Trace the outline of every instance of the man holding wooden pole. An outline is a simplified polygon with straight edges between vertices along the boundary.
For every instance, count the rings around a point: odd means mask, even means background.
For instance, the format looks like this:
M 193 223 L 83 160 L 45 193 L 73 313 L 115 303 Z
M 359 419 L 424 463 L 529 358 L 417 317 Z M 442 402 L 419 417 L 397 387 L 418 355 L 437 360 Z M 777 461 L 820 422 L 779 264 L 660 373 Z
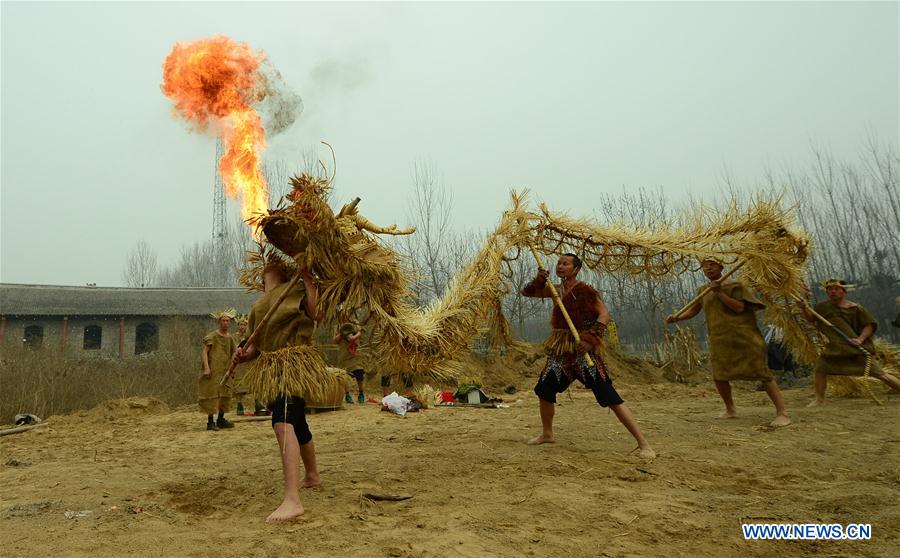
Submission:
M 861 305 L 846 299 L 846 294 L 849 287 L 843 280 L 829 279 L 822 284 L 829 299 L 811 308 L 806 302 L 801 300 L 801 309 L 806 319 L 817 325 L 819 330 L 826 338 L 827 342 L 814 367 L 815 379 L 814 385 L 815 399 L 808 406 L 816 406 L 824 404 L 828 375 L 855 376 L 870 376 L 881 380 L 895 392 L 900 392 L 900 380 L 882 370 L 875 358 L 875 349 L 872 337 L 878 326 L 877 320 Z
M 774 427 L 781 427 L 792 423 L 786 412 L 781 392 L 767 364 L 767 351 L 765 342 L 757 324 L 755 312 L 765 307 L 748 287 L 736 280 L 724 281 L 740 264 L 723 276 L 724 265 L 717 258 L 707 257 L 701 263 L 704 274 L 710 281 L 687 306 L 666 318 L 666 324 L 693 318 L 702 310 L 705 314 L 708 334 L 710 363 L 715 385 L 725 405 L 725 411 L 719 418 L 737 418 L 736 410 L 732 395 L 730 381 L 737 380 L 761 381 L 776 410 L 776 418 L 769 424 Z
M 593 391 L 596 400 L 603 407 L 609 407 L 638 443 L 641 458 L 652 459 L 656 454 L 645 438 L 630 411 L 614 388 L 605 364 L 595 350 L 600 346 L 610 316 L 598 292 L 576 278 L 583 264 L 577 255 L 569 253 L 560 257 L 556 267 L 556 274 L 562 281 L 558 287 L 548 281 L 549 272 L 541 267 L 538 259 L 539 271 L 535 279 L 521 291 L 525 297 L 545 298 L 553 297 L 555 304 L 551 318 L 552 334 L 545 344 L 547 362 L 534 391 L 539 398 L 542 434 L 528 442 L 533 445 L 554 442 L 553 423 L 557 394 L 564 392 L 573 381 L 577 380 Z

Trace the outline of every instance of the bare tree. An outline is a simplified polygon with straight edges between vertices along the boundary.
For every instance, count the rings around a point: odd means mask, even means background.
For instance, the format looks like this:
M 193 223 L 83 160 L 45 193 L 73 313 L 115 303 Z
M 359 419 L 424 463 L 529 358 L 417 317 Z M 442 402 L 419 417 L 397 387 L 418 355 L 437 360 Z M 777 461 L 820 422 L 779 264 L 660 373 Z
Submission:
M 210 239 L 204 242 L 198 242 L 190 246 L 182 247 L 179 260 L 175 265 L 163 269 L 159 274 L 158 285 L 168 287 L 235 287 L 239 286 L 238 280 L 239 272 L 229 252 L 225 252 L 224 258 L 221 249 Z
M 147 242 L 142 239 L 135 246 L 130 253 L 126 261 L 125 269 L 123 270 L 122 279 L 126 286 L 143 288 L 149 287 L 155 283 L 158 272 L 158 266 L 157 255 L 151 248 Z
M 453 274 L 452 266 L 450 261 L 455 232 L 451 229 L 452 193 L 438 176 L 433 163 L 416 162 L 413 166 L 412 174 L 413 182 L 413 192 L 407 211 L 409 222 L 416 227 L 416 233 L 402 238 L 400 242 L 401 249 L 409 259 L 414 269 L 413 290 L 419 304 L 427 303 L 440 295 L 446 287 Z
M 550 299 L 545 299 L 525 297 L 521 293 L 521 289 L 533 279 L 537 272 L 537 266 L 527 249 L 517 254 L 511 254 L 512 257 L 519 256 L 509 262 L 509 278 L 510 292 L 504 297 L 503 304 L 504 311 L 518 337 L 530 341 L 537 341 L 546 336 L 548 332 L 548 325 L 547 312 L 550 307 Z

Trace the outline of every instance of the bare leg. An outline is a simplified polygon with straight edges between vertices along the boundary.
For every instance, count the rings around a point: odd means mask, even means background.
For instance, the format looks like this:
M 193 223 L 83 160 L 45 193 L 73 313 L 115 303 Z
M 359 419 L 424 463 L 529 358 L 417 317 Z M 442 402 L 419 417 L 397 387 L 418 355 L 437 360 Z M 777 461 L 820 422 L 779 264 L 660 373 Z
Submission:
M 726 410 L 719 418 L 725 419 L 730 418 L 736 418 L 736 410 L 732 396 L 732 392 L 730 384 L 728 381 L 720 381 L 716 380 L 714 383 L 725 405 Z
M 656 456 L 655 452 L 644 437 L 640 428 L 627 406 L 623 403 L 618 405 L 611 405 L 610 407 L 619 420 L 626 428 L 636 440 L 640 449 L 640 457 L 647 459 L 652 459 Z
M 553 422 L 555 411 L 555 404 L 539 398 L 540 410 L 540 414 L 542 425 L 542 434 L 528 441 L 529 445 L 537 445 L 547 443 L 555 443 L 553 432 Z
M 890 374 L 886 373 L 884 375 L 876 377 L 891 388 L 895 392 L 900 392 L 900 380 Z
M 281 452 L 284 482 L 284 499 L 281 505 L 267 517 L 266 522 L 283 521 L 298 517 L 303 514 L 304 510 L 299 498 L 299 480 L 300 448 L 292 425 L 285 423 L 275 423 L 274 430 Z
M 827 385 L 827 374 L 815 373 L 814 385 L 815 399 L 806 407 L 815 407 L 824 404 Z
M 303 480 L 300 484 L 300 488 L 310 488 L 321 485 L 321 481 L 317 467 L 314 442 L 311 441 L 307 443 L 299 446 L 299 451 L 305 470 L 305 475 Z
M 770 424 L 770 426 L 777 427 L 790 425 L 791 421 L 787 415 L 783 399 L 777 383 L 773 378 L 764 384 L 766 392 L 772 401 L 776 409 L 776 417 Z

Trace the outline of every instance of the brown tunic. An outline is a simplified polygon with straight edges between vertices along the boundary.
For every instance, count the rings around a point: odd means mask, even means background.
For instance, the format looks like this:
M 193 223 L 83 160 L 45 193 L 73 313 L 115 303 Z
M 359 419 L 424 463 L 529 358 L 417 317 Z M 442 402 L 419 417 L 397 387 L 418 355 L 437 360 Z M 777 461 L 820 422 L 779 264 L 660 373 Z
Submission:
M 314 326 L 313 320 L 308 317 L 305 311 L 301 306 L 305 297 L 305 289 L 302 282 L 298 282 L 282 303 L 278 307 L 266 325 L 258 335 L 254 343 L 260 352 L 270 352 L 290 346 L 297 346 L 310 345 Z M 248 320 L 247 337 L 256 327 L 289 284 L 285 283 L 278 286 L 255 302 L 251 310 Z
M 601 298 L 599 292 L 589 285 L 579 282 L 568 291 L 564 292 L 557 286 L 557 292 L 561 293 L 561 298 L 563 305 L 579 333 L 579 337 L 598 348 L 602 340 L 602 332 L 597 330 L 597 321 L 598 315 L 596 309 L 597 303 Z M 558 355 L 576 350 L 576 344 L 563 315 L 561 310 L 554 304 L 551 316 L 551 336 L 545 343 L 545 349 L 551 354 Z M 551 298 L 550 288 L 546 283 L 542 285 L 532 282 L 522 289 L 522 294 L 527 297 L 540 298 Z
M 774 377 L 767 367 L 767 351 L 765 342 L 757 324 L 755 312 L 765 307 L 750 289 L 738 281 L 726 281 L 722 286 L 722 291 L 730 297 L 744 302 L 744 310 L 738 313 L 727 307 L 719 298 L 715 292 L 710 291 L 700 300 L 705 315 L 708 334 L 710 364 L 714 380 L 719 381 L 744 380 L 769 380 Z
M 203 377 L 202 360 L 200 368 L 200 376 L 198 380 L 198 404 L 208 415 L 220 411 L 227 411 L 230 405 L 231 390 L 229 386 L 223 386 L 219 384 L 230 366 L 231 357 L 236 349 L 237 343 L 232 335 L 221 336 L 216 330 L 207 334 L 203 340 L 204 348 L 209 346 L 208 361 L 211 374 L 210 378 Z
M 236 366 L 234 372 L 233 379 L 231 383 L 235 394 L 239 394 L 243 395 L 249 393 L 246 387 L 243 383 L 243 379 L 246 372 L 249 367 L 249 363 L 243 363 Z M 237 333 L 233 335 L 236 344 L 240 343 L 243 336 Z
M 349 343 L 342 334 L 338 342 L 337 355 L 337 366 L 349 372 L 353 372 L 357 370 L 365 370 L 365 360 L 362 351 L 362 349 L 357 340 L 356 354 L 352 354 L 349 349 Z M 355 328 L 353 333 L 354 335 L 358 332 Z
M 817 322 L 817 327 L 828 341 L 814 366 L 814 372 L 823 374 L 836 375 L 861 376 L 865 374 L 866 355 L 828 326 Z M 841 308 L 825 300 L 814 307 L 817 312 L 838 328 L 851 339 L 859 336 L 865 326 L 870 324 L 877 329 L 877 320 L 861 305 L 855 304 L 849 308 Z M 874 357 L 871 364 L 870 375 L 879 376 L 884 374 Z M 871 335 L 861 346 L 874 355 L 875 349 Z
M 248 390 L 261 400 L 270 402 L 285 396 L 299 396 L 311 401 L 333 391 L 340 380 L 327 370 L 327 366 L 321 354 L 312 344 L 314 324 L 302 306 L 306 293 L 302 283 L 297 283 L 275 310 L 269 321 L 260 331 L 253 344 L 261 353 L 252 363 L 244 378 L 244 384 Z M 290 284 L 285 283 L 264 294 L 252 307 L 249 318 L 248 331 L 252 332 Z

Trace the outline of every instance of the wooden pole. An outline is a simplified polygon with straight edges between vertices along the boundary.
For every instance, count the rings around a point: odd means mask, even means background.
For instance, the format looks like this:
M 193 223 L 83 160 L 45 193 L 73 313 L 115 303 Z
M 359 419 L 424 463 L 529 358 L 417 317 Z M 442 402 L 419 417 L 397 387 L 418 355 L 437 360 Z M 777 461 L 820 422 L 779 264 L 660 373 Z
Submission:
M 560 310 L 574 338 L 576 343 L 580 343 L 581 339 L 577 329 L 573 323 L 552 281 L 548 277 L 547 284 L 550 290 L 552 299 Z M 533 244 L 529 240 L 528 246 L 540 270 L 546 270 L 543 266 L 540 258 Z M 595 365 L 590 355 L 586 352 L 584 355 L 587 365 L 593 367 Z
M 791 298 L 800 304 L 804 306 L 806 310 L 812 314 L 815 318 L 828 327 L 834 330 L 835 332 L 852 346 L 855 347 L 867 356 L 871 356 L 871 353 L 862 346 L 851 343 L 849 336 L 823 316 L 814 310 L 808 303 L 798 296 L 794 294 L 790 294 Z
M 0 431 L 0 436 L 4 436 L 14 434 L 31 430 L 47 426 L 48 423 L 44 422 L 35 424 L 22 426 L 1 430 Z
M 699 301 L 707 294 L 711 291 L 711 285 L 707 285 L 692 299 L 676 312 L 671 315 L 675 318 L 677 318 L 682 314 Z M 721 276 L 718 280 L 720 282 L 725 280 L 742 267 L 746 263 L 746 259 L 738 263 L 730 270 Z
M 288 295 L 300 279 L 300 273 L 298 270 L 294 276 L 287 284 L 287 286 L 267 312 L 251 334 L 244 345 L 246 347 L 253 344 L 261 331 L 269 321 L 271 317 Z M 227 372 L 219 384 L 224 385 L 233 374 L 237 364 L 232 361 Z

